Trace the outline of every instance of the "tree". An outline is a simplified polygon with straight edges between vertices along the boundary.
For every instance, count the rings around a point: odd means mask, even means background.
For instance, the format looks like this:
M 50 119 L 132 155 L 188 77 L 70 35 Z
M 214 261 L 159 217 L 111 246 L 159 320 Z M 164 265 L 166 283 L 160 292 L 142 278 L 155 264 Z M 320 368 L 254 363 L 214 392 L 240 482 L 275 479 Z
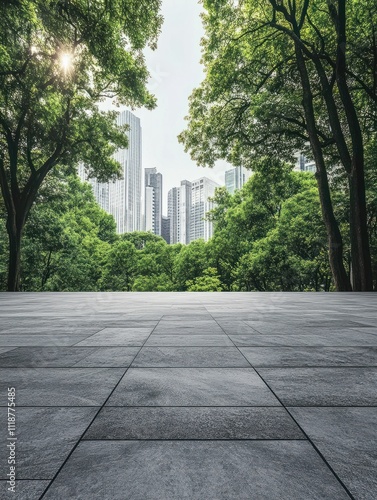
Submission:
M 24 291 L 39 291 L 43 290 L 60 291 L 95 291 L 97 287 L 97 282 L 101 276 L 101 264 L 112 243 L 117 239 L 115 223 L 113 217 L 103 211 L 96 202 L 91 187 L 87 184 L 81 183 L 76 176 L 63 177 L 49 176 L 39 192 L 36 202 L 32 208 L 24 232 L 21 266 L 20 289 Z
M 206 243 L 200 239 L 192 242 L 189 245 L 183 246 L 175 260 L 174 267 L 174 271 L 179 290 L 183 291 L 187 289 L 187 282 L 201 276 L 210 263 L 208 259 L 208 253 Z
M 112 245 L 104 259 L 104 264 L 102 268 L 102 276 L 99 282 L 99 288 L 103 291 L 131 291 L 133 286 L 134 280 L 137 275 L 137 251 L 134 245 L 128 241 L 121 241 L 121 240 Z
M 203 275 L 187 282 L 187 287 L 188 291 L 197 292 L 203 291 L 207 292 L 211 292 L 222 291 L 222 287 L 219 275 L 217 273 L 217 269 L 210 267 L 203 271 Z
M 241 258 L 236 272 L 237 282 L 241 290 L 279 291 L 312 291 L 329 290 L 331 285 L 331 275 L 328 263 L 325 228 L 321 216 L 320 206 L 313 177 L 300 174 L 303 179 L 300 191 L 286 199 L 282 204 L 280 212 L 275 225 L 264 237 L 255 241 L 250 252 L 244 254 Z
M 316 161 L 316 176 L 323 218 L 327 231 L 330 263 L 337 290 L 351 290 L 351 285 L 344 264 L 342 235 L 335 214 L 329 182 L 329 175 L 335 165 L 341 165 L 348 182 L 349 200 L 349 222 L 352 262 L 352 285 L 354 290 L 370 290 L 372 286 L 371 264 L 366 209 L 364 164 L 365 142 L 374 126 L 377 97 L 377 90 L 375 74 L 377 48 L 375 24 L 377 17 L 377 3 L 364 0 L 293 1 L 289 0 L 259 2 L 255 0 L 234 1 L 230 0 L 207 0 L 203 2 L 207 12 L 203 17 L 207 36 L 203 41 L 206 78 L 200 87 L 193 92 L 190 102 L 189 128 L 179 137 L 197 163 L 203 166 L 212 166 L 217 159 L 224 158 L 236 165 L 249 166 L 254 156 L 275 155 L 288 159 L 296 150 L 307 151 Z
M 155 101 L 145 88 L 148 74 L 141 51 L 147 44 L 154 48 L 162 20 L 158 14 L 160 0 L 142 0 L 135 2 L 118 0 L 70 1 L 15 0 L 0 3 L 0 184 L 7 214 L 6 226 L 9 238 L 9 258 L 8 291 L 19 290 L 20 276 L 21 242 L 25 224 L 40 188 L 51 171 L 63 170 L 71 172 L 79 160 L 90 166 L 90 174 L 101 180 L 112 178 L 120 174 L 120 167 L 111 154 L 118 148 L 127 146 L 125 131 L 115 126 L 115 113 L 101 112 L 97 103 L 108 97 L 122 105 L 154 107 Z
M 273 158 L 264 157 L 259 160 L 254 160 L 252 164 L 254 173 L 242 189 L 231 196 L 222 188 L 216 191 L 214 199 L 216 208 L 210 212 L 209 217 L 215 224 L 214 236 L 208 244 L 211 257 L 217 268 L 224 288 L 230 290 L 234 287 L 235 273 L 240 258 L 251 250 L 255 242 L 265 237 L 269 231 L 275 227 L 280 215 L 284 201 L 304 189 L 305 184 L 313 182 L 313 175 L 292 172 L 292 166 Z

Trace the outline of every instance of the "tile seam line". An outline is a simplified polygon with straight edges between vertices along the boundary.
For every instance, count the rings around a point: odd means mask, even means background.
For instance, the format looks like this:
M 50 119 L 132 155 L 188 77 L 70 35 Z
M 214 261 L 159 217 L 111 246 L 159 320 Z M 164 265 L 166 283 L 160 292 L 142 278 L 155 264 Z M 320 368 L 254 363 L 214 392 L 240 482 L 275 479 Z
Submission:
M 263 365 L 254 365 L 250 368 L 266 369 L 292 370 L 293 369 L 346 369 L 377 369 L 377 364 L 373 365 L 346 365 L 342 366 L 328 365 L 305 365 L 301 366 Z M 9 366 L 0 368 L 2 370 L 27 369 L 35 369 L 42 370 L 57 369 L 61 370 L 76 369 L 105 370 L 131 368 L 131 365 L 127 367 L 123 366 L 79 366 L 74 365 L 70 366 Z M 250 369 L 249 366 L 205 366 L 201 365 L 197 366 L 158 366 L 154 365 L 138 366 L 134 365 L 132 369 L 222 369 L 226 370 L 233 369 Z
M 79 445 L 83 440 L 84 436 L 97 417 L 121 382 L 131 365 L 126 368 L 123 374 L 118 381 L 108 396 L 95 414 L 86 428 L 77 441 L 64 461 L 61 465 L 56 473 L 50 481 L 50 482 L 45 489 L 39 498 L 39 500 L 42 500 L 58 476 L 63 468 Z M 134 358 L 135 359 L 141 350 L 145 343 L 149 338 L 152 334 L 154 330 L 158 325 L 161 320 L 161 318 L 153 329 L 136 354 Z
M 292 420 L 293 420 L 306 438 L 318 455 L 322 460 L 338 481 L 345 491 L 349 496 L 353 500 L 357 500 L 343 482 L 330 464 L 316 445 L 296 419 L 290 412 L 288 408 L 284 405 L 280 399 L 275 393 L 270 386 L 259 373 L 257 369 L 255 369 L 256 372 L 261 379 L 267 386 L 279 401 Z
M 304 430 L 298 423 L 297 421 L 291 414 L 287 408 L 276 394 L 269 385 L 260 374 L 257 369 L 253 367 L 240 350 L 238 346 L 236 346 L 239 351 L 250 365 L 262 381 L 268 388 L 277 400 L 282 406 L 291 419 L 292 419 L 315 451 L 339 483 L 341 486 L 349 496 L 351 500 L 356 500 L 356 498 L 354 497 L 335 472 L 323 455 Z M 226 335 L 228 334 L 223 330 Z

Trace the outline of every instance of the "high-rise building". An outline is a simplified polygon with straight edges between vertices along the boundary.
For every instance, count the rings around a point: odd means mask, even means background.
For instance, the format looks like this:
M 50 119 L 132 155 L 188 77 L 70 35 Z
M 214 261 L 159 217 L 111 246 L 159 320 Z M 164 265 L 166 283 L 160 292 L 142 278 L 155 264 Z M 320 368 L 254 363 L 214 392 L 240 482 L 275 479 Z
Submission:
M 303 153 L 298 152 L 294 155 L 296 160 L 295 165 L 293 169 L 295 171 L 304 171 L 315 172 L 316 170 L 316 166 L 314 160 L 311 160 L 306 157 Z
M 238 166 L 229 170 L 225 172 L 225 185 L 227 190 L 230 194 L 234 194 L 235 191 L 242 188 L 252 173 L 250 170 L 247 170 L 240 166 Z
M 213 202 L 208 199 L 214 196 L 215 190 L 219 185 L 215 182 L 205 177 L 204 177 L 194 181 L 193 180 L 191 189 L 192 193 L 190 231 L 190 242 L 200 238 L 208 241 L 213 235 L 213 224 L 210 220 L 205 220 L 206 214 L 214 207 Z
M 173 188 L 168 192 L 168 216 L 170 220 L 170 243 L 177 243 L 188 244 L 190 241 L 190 230 L 191 208 L 191 182 L 184 180 L 181 182 L 181 186 Z
M 179 242 L 179 233 L 178 229 L 179 223 L 179 213 L 180 191 L 180 187 L 175 187 L 170 189 L 168 193 L 168 216 L 170 220 L 170 243 L 174 244 Z
M 138 118 L 129 111 L 123 111 L 118 115 L 117 122 L 118 126 L 129 125 L 127 133 L 129 143 L 127 149 L 120 149 L 114 154 L 114 158 L 121 164 L 121 178 L 113 182 L 105 183 L 98 182 L 97 179 L 88 179 L 84 164 L 79 164 L 78 174 L 81 179 L 90 183 L 92 187 L 97 203 L 107 212 L 114 216 L 117 233 L 121 234 L 127 232 L 137 231 L 141 229 L 141 134 L 140 119 Z
M 169 244 L 170 244 L 170 221 L 169 217 L 165 216 L 162 216 L 162 220 L 161 233 L 162 238 Z
M 113 215 L 115 219 L 118 233 L 138 231 L 141 229 L 141 178 L 142 172 L 141 149 L 141 132 L 140 119 L 128 110 L 122 112 L 118 115 L 117 122 L 118 126 L 128 125 L 129 128 L 127 134 L 129 143 L 127 149 L 120 149 L 115 153 L 114 158 L 121 164 L 122 170 L 123 178 L 109 184 L 109 213 Z
M 150 231 L 157 235 L 162 235 L 162 174 L 157 172 L 157 168 L 146 168 L 145 171 L 145 230 Z

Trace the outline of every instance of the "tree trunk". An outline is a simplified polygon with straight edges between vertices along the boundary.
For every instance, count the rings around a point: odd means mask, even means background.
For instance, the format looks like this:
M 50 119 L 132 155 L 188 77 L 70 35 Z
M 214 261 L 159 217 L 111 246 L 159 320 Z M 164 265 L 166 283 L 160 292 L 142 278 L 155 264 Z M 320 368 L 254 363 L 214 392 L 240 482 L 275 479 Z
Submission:
M 343 263 L 343 243 L 338 224 L 334 215 L 326 167 L 320 142 L 317 134 L 313 101 L 313 97 L 311 89 L 310 82 L 305 60 L 302 53 L 300 43 L 296 40 L 295 45 L 296 61 L 301 80 L 303 91 L 303 99 L 302 103 L 307 124 L 307 128 L 311 146 L 317 169 L 316 176 L 322 213 L 328 237 L 329 255 L 329 261 L 337 291 L 351 291 L 351 284 Z
M 353 168 L 349 178 L 350 200 L 350 236 L 351 240 L 352 274 L 352 286 L 354 291 L 373 291 L 373 281 L 371 259 L 367 226 L 367 220 L 363 164 L 357 168 Z
M 372 291 L 373 287 L 371 259 L 368 234 L 365 188 L 364 161 L 364 151 L 363 136 L 357 111 L 348 86 L 347 75 L 347 59 L 346 55 L 347 43 L 347 23 L 346 0 L 338 0 L 338 10 L 330 6 L 330 12 L 332 16 L 337 35 L 336 80 L 347 121 L 352 145 L 351 168 L 349 172 L 350 204 L 350 226 L 352 269 L 352 283 L 354 291 Z
M 8 273 L 8 277 L 7 290 L 15 292 L 20 291 L 20 281 L 21 259 L 21 241 L 23 226 L 22 224 L 17 224 L 16 217 L 9 215 L 7 222 L 7 227 L 9 242 L 9 252 Z

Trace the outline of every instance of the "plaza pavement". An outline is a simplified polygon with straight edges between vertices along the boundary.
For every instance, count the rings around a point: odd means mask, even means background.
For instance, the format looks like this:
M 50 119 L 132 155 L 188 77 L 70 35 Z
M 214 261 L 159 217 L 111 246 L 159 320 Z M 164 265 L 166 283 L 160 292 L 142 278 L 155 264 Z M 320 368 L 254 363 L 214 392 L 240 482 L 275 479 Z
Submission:
M 34 500 L 42 497 L 51 500 L 87 499 L 190 500 L 266 499 L 307 500 L 377 499 L 377 295 L 344 293 L 73 293 L 1 294 L 0 299 L 0 359 L 1 499 Z M 7 492 L 7 388 L 16 389 L 16 494 Z

